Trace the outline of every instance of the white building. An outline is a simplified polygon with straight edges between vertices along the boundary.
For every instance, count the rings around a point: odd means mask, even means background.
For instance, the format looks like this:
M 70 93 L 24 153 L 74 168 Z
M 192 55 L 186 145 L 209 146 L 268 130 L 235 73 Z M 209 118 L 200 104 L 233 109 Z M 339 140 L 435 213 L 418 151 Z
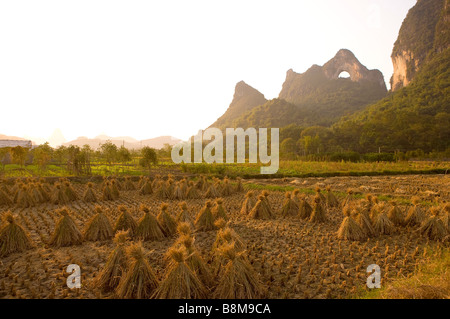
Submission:
M 4 140 L 0 139 L 0 148 L 13 147 L 20 146 L 26 148 L 32 148 L 32 142 L 29 140 Z

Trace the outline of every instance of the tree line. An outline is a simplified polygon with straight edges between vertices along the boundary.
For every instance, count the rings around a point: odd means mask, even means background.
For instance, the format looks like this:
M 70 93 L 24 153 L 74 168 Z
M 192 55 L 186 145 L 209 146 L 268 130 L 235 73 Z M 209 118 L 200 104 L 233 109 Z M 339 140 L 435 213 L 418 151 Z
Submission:
M 150 170 L 152 166 L 156 165 L 159 159 L 166 158 L 170 158 L 171 147 L 167 144 L 160 151 L 150 147 L 144 147 L 138 150 L 132 149 L 128 149 L 123 146 L 118 147 L 110 141 L 106 141 L 95 150 L 88 145 L 81 146 L 72 145 L 53 148 L 47 143 L 29 149 L 21 146 L 0 148 L 0 162 L 3 172 L 9 164 L 16 164 L 23 168 L 29 165 L 36 165 L 40 170 L 45 171 L 49 165 L 55 165 L 65 168 L 68 173 L 76 175 L 92 175 L 92 166 L 99 165 L 106 165 L 110 170 L 115 166 L 119 165 L 124 166 L 141 167 Z

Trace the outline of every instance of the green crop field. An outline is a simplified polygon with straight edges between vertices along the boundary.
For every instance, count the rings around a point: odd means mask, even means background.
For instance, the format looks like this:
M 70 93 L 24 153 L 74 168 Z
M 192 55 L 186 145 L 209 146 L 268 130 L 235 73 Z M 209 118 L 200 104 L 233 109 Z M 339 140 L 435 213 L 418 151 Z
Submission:
M 358 163 L 348 162 L 324 162 L 302 161 L 287 161 L 281 160 L 278 172 L 273 177 L 319 177 L 342 176 L 387 175 L 418 174 L 446 174 L 450 169 L 450 162 L 439 162 L 423 161 L 413 162 L 409 161 L 393 162 L 380 162 L 370 163 L 362 162 Z M 152 167 L 150 171 L 151 174 L 177 173 L 210 174 L 220 176 L 259 178 L 270 178 L 270 175 L 260 175 L 260 169 L 263 164 L 209 164 L 205 163 L 193 164 L 175 164 L 167 160 L 160 162 Z M 40 169 L 37 165 L 27 165 L 22 167 L 16 164 L 5 165 L 4 169 L 0 169 L 0 176 L 9 177 L 51 176 L 62 177 L 74 175 L 68 172 L 65 166 L 49 165 L 44 169 Z M 104 176 L 115 175 L 121 176 L 130 175 L 147 175 L 149 171 L 139 166 L 118 164 L 108 165 L 99 163 L 91 165 L 91 174 Z

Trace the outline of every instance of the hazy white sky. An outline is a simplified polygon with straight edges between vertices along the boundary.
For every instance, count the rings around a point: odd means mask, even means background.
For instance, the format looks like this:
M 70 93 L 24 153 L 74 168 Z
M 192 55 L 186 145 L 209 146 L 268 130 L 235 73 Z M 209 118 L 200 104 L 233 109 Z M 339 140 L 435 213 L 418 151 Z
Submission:
M 313 64 L 323 64 L 334 56 L 340 48 L 351 49 L 361 62 L 370 69 L 378 68 L 383 72 L 388 86 L 393 71 L 390 55 L 402 21 L 416 0 L 238 0 L 217 1 L 213 0 L 118 1 L 110 0 L 2 1 L 0 3 L 0 107 L 1 115 L 0 134 L 48 138 L 56 128 L 60 128 L 66 139 L 71 140 L 81 136 L 93 137 L 102 133 L 112 136 L 128 135 L 140 139 L 169 135 L 185 139 L 211 124 L 225 111 L 232 99 L 235 84 L 242 80 L 259 90 L 269 99 L 277 97 L 289 68 L 302 73 Z

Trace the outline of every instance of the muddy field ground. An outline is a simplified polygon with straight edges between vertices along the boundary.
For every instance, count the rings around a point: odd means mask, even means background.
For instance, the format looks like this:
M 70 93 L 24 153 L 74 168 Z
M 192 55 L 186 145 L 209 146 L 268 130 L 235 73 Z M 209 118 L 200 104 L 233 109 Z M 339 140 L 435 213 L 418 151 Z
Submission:
M 223 197 L 230 227 L 246 242 L 248 259 L 265 289 L 267 298 L 345 298 L 365 288 L 368 275 L 366 268 L 374 263 L 381 267 L 382 285 L 393 279 L 410 276 L 418 265 L 432 256 L 437 256 L 449 247 L 448 240 L 442 242 L 434 241 L 420 235 L 414 227 L 397 227 L 394 234 L 377 236 L 361 242 L 338 240 L 336 233 L 344 218 L 341 208 L 327 208 L 328 221 L 321 224 L 314 224 L 299 218 L 282 219 L 280 214 L 285 196 L 284 192 L 271 190 L 268 199 L 273 210 L 277 215 L 276 220 L 253 220 L 240 213 L 246 190 Z M 34 248 L 21 253 L 14 253 L 0 259 L 0 298 L 115 298 L 115 293 L 103 293 L 94 285 L 93 280 L 104 266 L 109 254 L 115 246 L 112 240 L 93 242 L 84 241 L 81 245 L 58 248 L 49 247 L 48 242 L 60 217 L 56 210 L 62 206 L 45 203 L 28 208 L 20 208 L 13 205 L 0 207 L 0 215 L 4 216 L 10 210 L 18 223 L 30 234 Z M 364 194 L 370 193 L 380 197 L 386 196 L 393 197 L 399 201 L 401 210 L 406 214 L 411 196 L 419 196 L 425 209 L 437 204 L 441 205 L 450 200 L 450 177 L 446 175 L 429 175 L 425 176 L 347 177 L 244 181 L 244 187 L 282 187 L 287 186 L 304 190 L 330 186 L 341 202 L 347 189 L 352 188 L 357 196 L 353 199 L 357 203 Z M 178 213 L 180 200 L 161 200 L 156 194 L 142 195 L 137 191 L 121 191 L 119 200 L 90 203 L 79 200 L 67 204 L 79 230 L 82 231 L 95 212 L 94 205 L 100 205 L 113 225 L 119 216 L 118 205 L 126 205 L 136 221 L 144 214 L 138 209 L 142 203 L 146 204 L 155 215 L 159 212 L 161 203 L 165 202 L 169 204 L 168 212 L 174 216 Z M 176 236 L 157 241 L 144 241 L 143 245 L 148 253 L 148 259 L 159 280 L 165 277 L 167 265 L 166 253 L 176 240 Z M 214 273 L 212 248 L 218 231 L 194 232 L 195 245 Z M 81 267 L 82 289 L 68 289 L 66 267 L 74 263 Z M 208 199 L 186 199 L 189 214 L 194 219 Z M 87 185 L 74 183 L 73 187 L 81 199 Z M 97 197 L 101 199 L 101 185 L 97 184 L 93 187 Z M 307 194 L 307 200 L 312 204 L 313 194 Z M 215 285 L 208 288 L 213 292 Z

